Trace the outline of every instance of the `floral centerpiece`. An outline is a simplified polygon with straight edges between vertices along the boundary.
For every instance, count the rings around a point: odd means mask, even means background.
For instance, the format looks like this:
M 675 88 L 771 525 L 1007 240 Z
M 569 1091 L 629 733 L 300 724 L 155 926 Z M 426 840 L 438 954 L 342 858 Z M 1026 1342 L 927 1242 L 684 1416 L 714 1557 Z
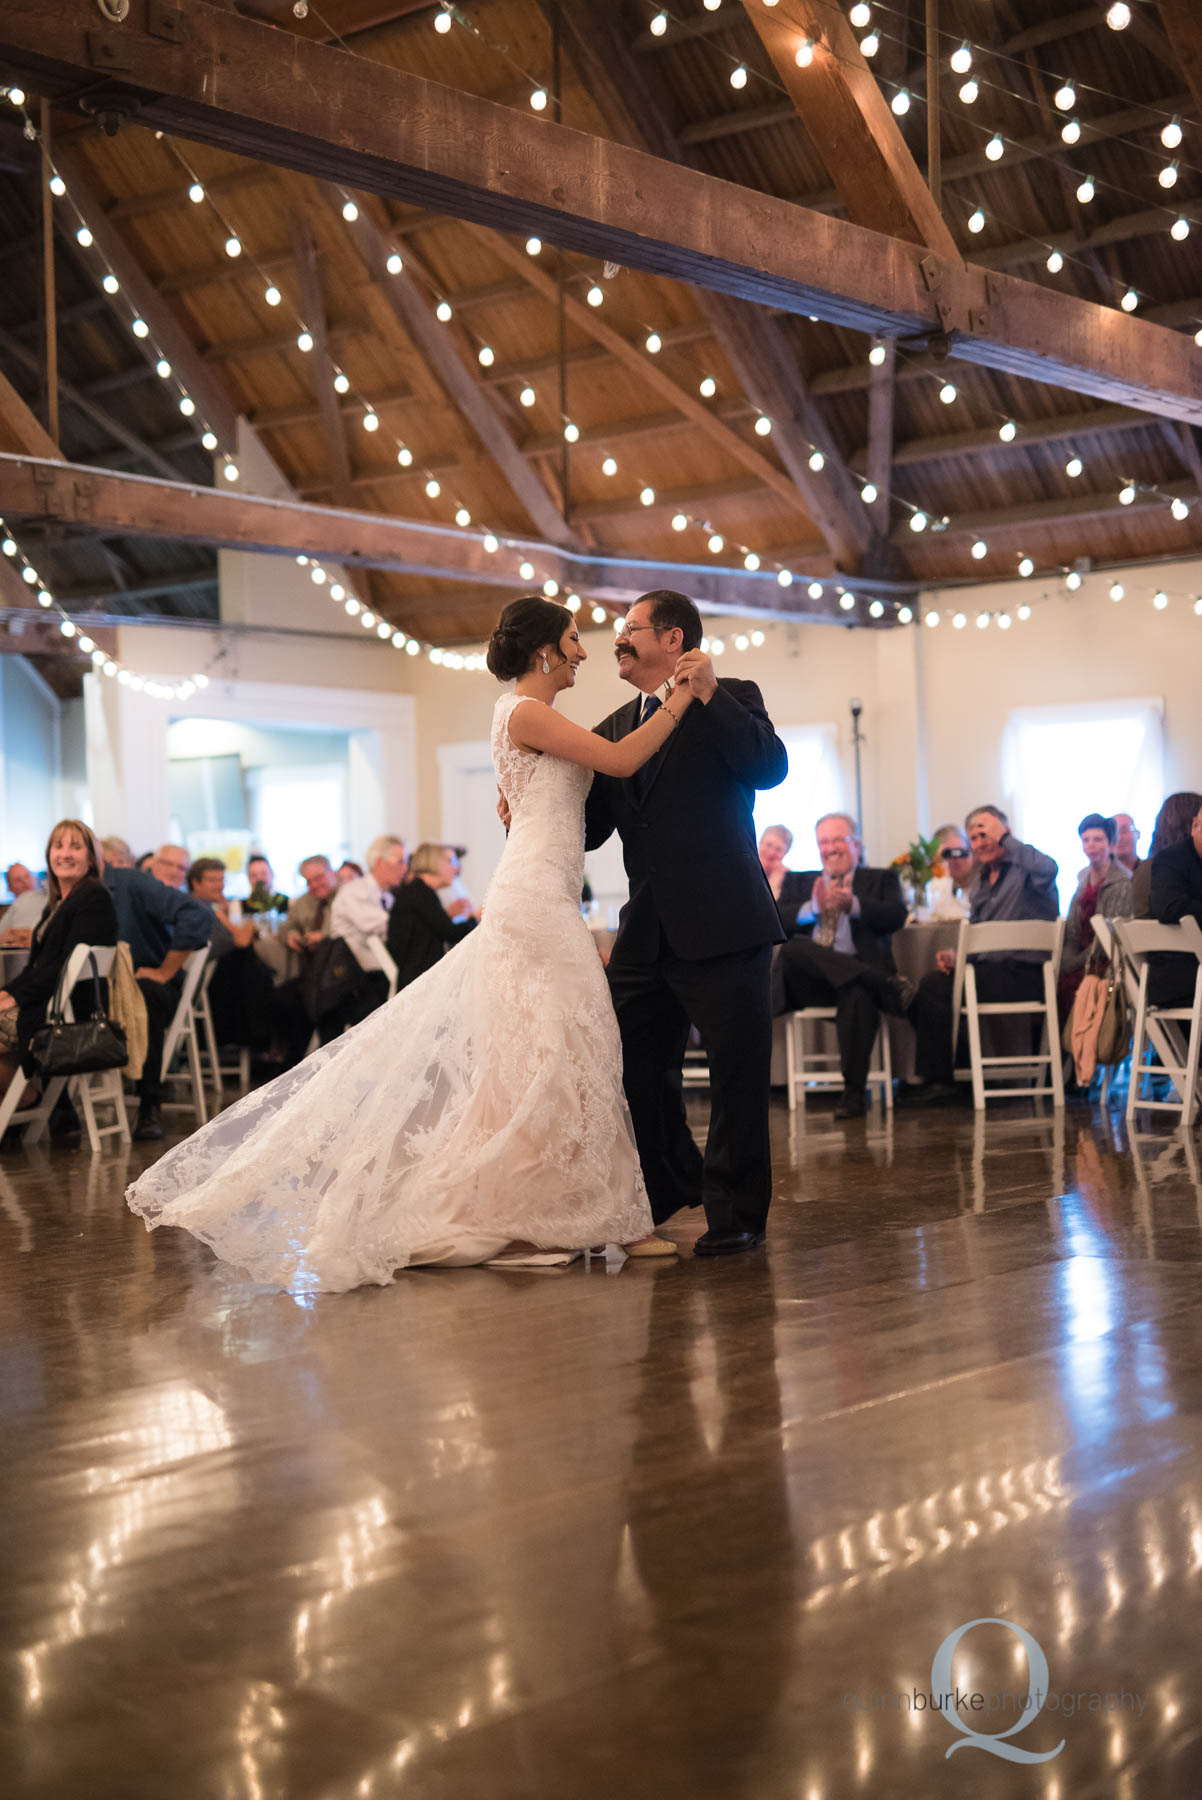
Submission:
M 908 908 L 912 914 L 926 909 L 928 883 L 946 875 L 946 868 L 938 854 L 938 841 L 935 837 L 927 838 L 919 834 L 903 854 L 894 859 L 892 866 L 897 869 Z

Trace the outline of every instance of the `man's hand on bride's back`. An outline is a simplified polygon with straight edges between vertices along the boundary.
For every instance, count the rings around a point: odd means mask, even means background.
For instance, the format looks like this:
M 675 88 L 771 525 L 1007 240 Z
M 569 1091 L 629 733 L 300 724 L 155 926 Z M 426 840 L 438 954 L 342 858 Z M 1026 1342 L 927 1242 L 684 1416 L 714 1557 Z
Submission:
M 682 653 L 676 664 L 673 674 L 674 683 L 687 688 L 693 697 L 704 704 L 711 698 L 717 687 L 717 680 L 711 658 L 700 650 L 696 649 Z
M 510 831 L 511 823 L 511 812 L 508 801 L 498 785 L 498 793 L 497 814 L 506 832 Z

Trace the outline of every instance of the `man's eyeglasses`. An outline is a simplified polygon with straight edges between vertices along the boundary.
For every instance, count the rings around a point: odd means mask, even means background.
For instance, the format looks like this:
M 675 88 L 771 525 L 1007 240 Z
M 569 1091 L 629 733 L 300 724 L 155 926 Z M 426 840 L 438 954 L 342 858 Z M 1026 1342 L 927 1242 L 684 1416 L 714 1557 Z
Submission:
M 631 626 L 624 623 L 621 631 L 618 635 L 632 635 L 636 632 L 640 631 L 649 630 L 655 631 L 657 628 L 650 624 L 636 625 Z
M 949 847 L 941 848 L 938 854 L 941 860 L 950 860 L 954 861 L 971 859 L 972 853 L 969 849 Z

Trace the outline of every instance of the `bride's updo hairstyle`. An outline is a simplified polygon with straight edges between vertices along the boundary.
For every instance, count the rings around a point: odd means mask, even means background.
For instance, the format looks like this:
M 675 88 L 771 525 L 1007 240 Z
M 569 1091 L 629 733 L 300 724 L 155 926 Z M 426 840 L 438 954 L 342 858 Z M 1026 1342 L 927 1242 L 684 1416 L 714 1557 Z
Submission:
M 549 644 L 557 644 L 572 622 L 574 616 L 566 607 L 537 595 L 516 599 L 505 607 L 490 639 L 486 655 L 487 668 L 500 681 L 505 682 L 518 679 L 527 672 L 536 651 Z

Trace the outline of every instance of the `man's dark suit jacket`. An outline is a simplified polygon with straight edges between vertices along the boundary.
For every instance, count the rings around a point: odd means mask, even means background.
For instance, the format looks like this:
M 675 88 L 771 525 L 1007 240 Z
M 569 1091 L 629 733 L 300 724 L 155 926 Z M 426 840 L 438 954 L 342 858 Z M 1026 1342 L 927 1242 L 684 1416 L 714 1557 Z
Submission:
M 780 942 L 783 938 L 774 898 L 759 861 L 752 811 L 756 790 L 776 787 L 788 772 L 788 754 L 775 733 L 755 683 L 723 678 L 708 704 L 693 702 L 665 746 L 633 780 L 596 775 L 586 806 L 586 849 L 596 849 L 617 829 L 621 836 L 631 897 L 623 910 L 614 955 L 638 963 L 652 963 L 661 952 L 661 934 L 669 951 L 685 961 L 699 961 Z M 640 694 L 596 727 L 597 734 L 617 743 L 637 727 L 644 696 Z M 640 799 L 639 776 L 649 785 Z
M 853 871 L 852 884 L 853 896 L 860 901 L 860 917 L 849 920 L 856 953 L 863 962 L 880 969 L 895 970 L 891 944 L 891 935 L 905 924 L 907 913 L 896 869 L 859 867 Z M 799 910 L 809 903 L 815 883 L 821 871 L 806 871 L 798 875 L 795 889 Z M 813 934 L 814 924 L 810 922 L 792 928 L 795 933 Z
M 1151 865 L 1150 913 L 1152 918 L 1164 924 L 1177 924 L 1191 917 L 1202 923 L 1202 862 L 1190 837 L 1156 854 Z M 1198 972 L 1195 957 L 1173 953 L 1157 953 L 1149 958 L 1149 995 L 1155 1005 L 1189 1004 Z

